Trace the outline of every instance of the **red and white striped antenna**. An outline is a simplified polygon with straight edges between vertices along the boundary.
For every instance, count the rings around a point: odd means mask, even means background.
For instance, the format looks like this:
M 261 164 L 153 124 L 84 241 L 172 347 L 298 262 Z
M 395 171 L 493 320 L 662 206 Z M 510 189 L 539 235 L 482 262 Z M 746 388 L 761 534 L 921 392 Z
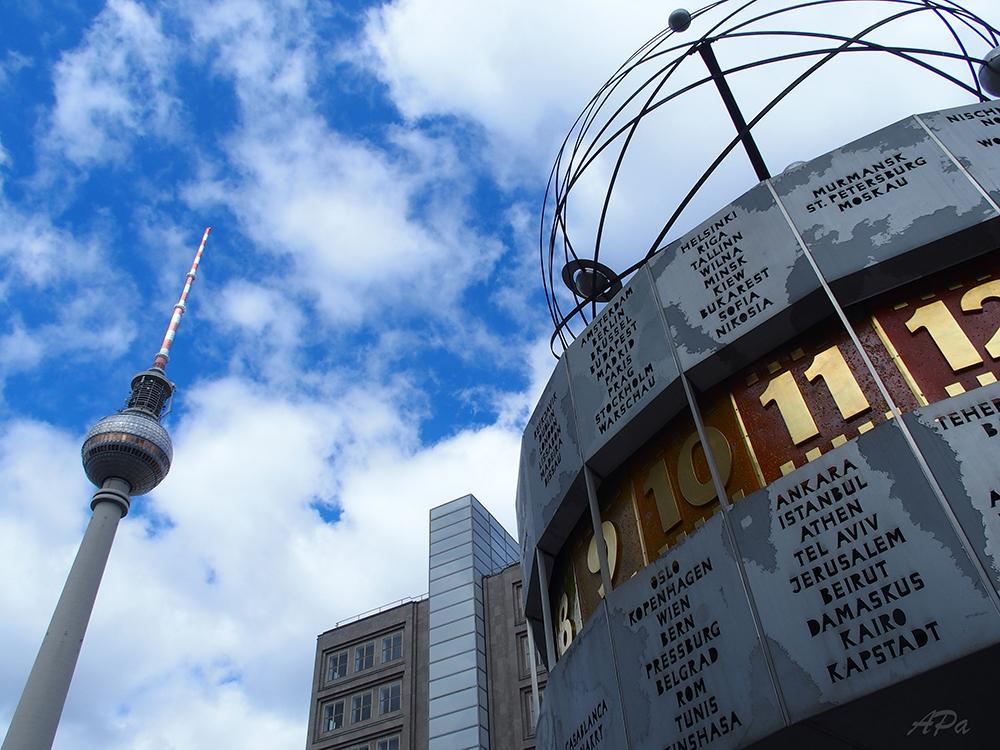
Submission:
M 188 273 L 185 285 L 178 302 L 174 307 L 173 314 L 160 349 L 154 360 L 152 367 L 163 371 L 169 359 L 169 352 L 176 334 L 182 316 L 186 309 L 186 300 L 192 285 L 197 275 L 197 271 L 200 261 L 211 227 L 206 227 L 203 237 L 191 267 Z

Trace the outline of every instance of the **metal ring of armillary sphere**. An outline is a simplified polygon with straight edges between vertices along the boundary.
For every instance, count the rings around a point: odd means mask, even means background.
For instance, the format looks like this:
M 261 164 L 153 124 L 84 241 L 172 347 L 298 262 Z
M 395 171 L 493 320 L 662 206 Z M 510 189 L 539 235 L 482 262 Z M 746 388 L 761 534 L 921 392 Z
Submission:
M 627 278 L 660 248 L 683 212 L 732 151 L 744 149 L 759 181 L 771 175 L 754 136 L 756 129 L 782 101 L 819 72 L 825 72 L 842 60 L 873 52 L 892 56 L 983 101 L 1000 94 L 1000 40 L 997 28 L 955 2 L 930 0 L 825 0 L 779 5 L 758 0 L 722 0 L 691 13 L 680 9 L 671 14 L 668 27 L 649 40 L 624 63 L 589 102 L 564 140 L 549 178 L 541 220 L 539 244 L 544 290 L 555 329 L 549 343 L 556 357 L 597 312 L 599 305 L 609 300 Z M 674 205 L 666 202 L 662 225 L 638 246 L 629 266 L 619 271 L 612 270 L 603 247 L 622 169 L 640 124 L 685 106 L 685 98 L 714 86 L 735 126 L 734 134 L 702 173 L 691 175 L 688 192 Z M 757 111 L 744 115 L 728 82 L 749 73 L 784 69 L 796 61 L 800 67 L 783 88 L 768 101 L 753 100 Z M 868 14 L 875 7 L 881 13 L 875 21 L 867 14 L 853 33 L 833 33 L 820 21 L 834 11 L 839 19 L 852 19 L 861 6 Z M 570 198 L 586 173 L 593 179 L 597 162 L 607 167 L 597 179 L 606 180 L 601 201 L 593 203 L 593 183 L 572 204 Z M 941 41 L 937 48 L 907 43 L 915 28 L 936 33 Z M 663 171 L 674 184 L 678 177 L 668 164 Z M 686 140 L 669 130 L 663 135 L 683 144 Z M 739 57 L 743 53 L 741 62 L 719 63 Z M 588 221 L 573 223 L 582 216 Z

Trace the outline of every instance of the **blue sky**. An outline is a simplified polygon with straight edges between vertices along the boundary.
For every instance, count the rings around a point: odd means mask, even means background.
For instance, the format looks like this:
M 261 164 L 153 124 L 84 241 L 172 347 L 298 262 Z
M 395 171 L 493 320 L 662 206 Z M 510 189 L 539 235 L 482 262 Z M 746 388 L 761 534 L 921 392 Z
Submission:
M 98 419 L 122 406 L 132 374 L 151 365 L 205 225 L 213 228 L 167 370 L 180 387 L 166 425 L 174 440 L 175 466 L 160 488 L 138 500 L 120 525 L 55 748 L 299 748 L 304 742 L 316 635 L 347 616 L 426 589 L 427 511 L 470 491 L 514 534 L 513 500 L 521 429 L 554 363 L 547 349 L 551 327 L 540 283 L 537 237 L 542 195 L 555 153 L 581 108 L 630 53 L 665 26 L 669 8 L 654 2 L 403 0 L 384 4 L 303 0 L 191 0 L 83 2 L 5 2 L 0 32 L 0 305 L 8 322 L 0 332 L 0 668 L 0 731 L 8 722 L 87 522 L 91 492 L 78 461 L 82 437 Z M 910 113 L 967 103 L 969 97 L 893 73 L 883 79 L 857 67 L 831 80 L 822 101 L 800 100 L 792 128 L 778 126 L 762 136 L 776 165 L 813 156 Z M 708 104 L 662 124 L 622 190 L 621 219 L 609 229 L 612 266 L 630 265 L 699 153 L 712 152 L 705 140 L 732 127 Z M 753 176 L 741 160 L 726 171 L 680 232 L 751 186 Z M 775 82 L 762 76 L 739 91 L 748 103 Z M 590 215 L 601 195 L 581 189 L 580 217 Z M 966 4 L 989 16 L 991 0 Z

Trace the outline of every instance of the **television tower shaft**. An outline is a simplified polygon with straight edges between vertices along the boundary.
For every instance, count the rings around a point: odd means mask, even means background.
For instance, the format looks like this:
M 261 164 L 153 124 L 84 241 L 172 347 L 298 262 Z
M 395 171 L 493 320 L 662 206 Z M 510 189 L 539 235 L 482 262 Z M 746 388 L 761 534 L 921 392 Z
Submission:
M 164 405 L 175 387 L 165 376 L 164 369 L 210 229 L 206 229 L 179 301 L 175 307 L 165 338 L 152 367 L 133 378 L 131 394 L 123 410 L 99 421 L 88 433 L 82 448 L 84 469 L 89 479 L 98 486 L 91 503 L 93 514 L 72 567 L 0 750 L 51 750 L 92 610 L 119 522 L 129 511 L 131 497 L 149 492 L 167 475 L 172 459 L 172 445 L 168 434 L 159 421 Z

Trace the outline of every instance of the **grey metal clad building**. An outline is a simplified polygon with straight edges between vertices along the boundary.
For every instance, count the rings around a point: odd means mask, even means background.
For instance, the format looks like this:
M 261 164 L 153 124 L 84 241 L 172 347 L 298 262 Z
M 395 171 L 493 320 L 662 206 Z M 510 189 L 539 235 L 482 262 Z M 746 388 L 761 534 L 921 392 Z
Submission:
M 471 494 L 430 510 L 429 595 L 361 616 L 319 635 L 306 750 L 529 750 L 533 748 L 538 696 L 544 688 L 545 670 L 529 638 L 523 611 L 517 543 Z
M 483 587 L 483 577 L 493 574 L 518 561 L 517 544 L 473 496 L 469 495 L 430 510 L 430 561 L 429 750 L 462 750 L 469 748 L 489 747 L 489 711 L 486 648 L 486 623 Z

